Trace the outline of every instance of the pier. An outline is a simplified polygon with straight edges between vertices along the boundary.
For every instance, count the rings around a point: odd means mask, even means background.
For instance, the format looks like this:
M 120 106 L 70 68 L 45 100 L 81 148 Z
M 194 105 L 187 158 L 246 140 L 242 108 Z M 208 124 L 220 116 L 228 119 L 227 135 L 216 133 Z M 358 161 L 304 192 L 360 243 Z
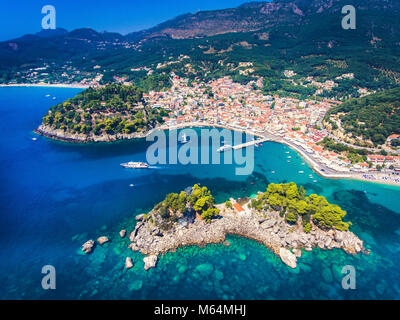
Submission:
M 266 138 L 263 139 L 254 140 L 246 143 L 245 143 L 238 145 L 233 146 L 233 149 L 236 150 L 243 148 L 244 148 L 261 143 L 268 141 L 270 140 Z

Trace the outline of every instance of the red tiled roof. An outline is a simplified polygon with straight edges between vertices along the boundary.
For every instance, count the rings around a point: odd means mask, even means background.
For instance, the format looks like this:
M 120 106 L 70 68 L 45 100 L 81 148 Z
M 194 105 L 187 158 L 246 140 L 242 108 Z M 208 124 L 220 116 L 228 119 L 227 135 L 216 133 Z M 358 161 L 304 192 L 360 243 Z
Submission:
M 238 203 L 234 203 L 233 206 L 238 212 L 240 212 L 245 211 L 243 207 Z

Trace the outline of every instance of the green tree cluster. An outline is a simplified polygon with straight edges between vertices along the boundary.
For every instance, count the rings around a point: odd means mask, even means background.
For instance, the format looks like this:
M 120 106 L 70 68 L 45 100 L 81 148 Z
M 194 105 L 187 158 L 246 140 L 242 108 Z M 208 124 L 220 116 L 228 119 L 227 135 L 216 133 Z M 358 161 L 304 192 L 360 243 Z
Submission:
M 288 183 L 278 184 L 273 183 L 269 184 L 265 193 L 252 200 L 250 207 L 260 210 L 272 208 L 274 210 L 279 211 L 288 223 L 292 224 L 296 224 L 300 218 L 305 232 L 311 232 L 311 222 L 321 229 L 325 230 L 334 229 L 345 231 L 349 229 L 349 223 L 342 221 L 346 214 L 339 206 L 329 203 L 325 197 L 314 194 L 306 196 L 306 192 L 303 187 L 299 187 L 293 182 Z
M 175 220 L 178 214 L 183 215 L 188 212 L 188 208 L 192 208 L 197 213 L 201 216 L 204 221 L 209 223 L 214 218 L 218 216 L 220 210 L 214 207 L 215 201 L 210 191 L 205 187 L 199 187 L 197 184 L 192 187 L 190 194 L 188 195 L 183 190 L 179 193 L 171 193 L 167 195 L 165 199 L 154 208 L 160 215 L 164 219 Z
M 129 134 L 137 132 L 145 131 L 159 123 L 163 123 L 163 117 L 167 116 L 168 112 L 162 108 L 151 108 L 144 106 L 143 93 L 142 89 L 134 86 L 116 84 L 112 84 L 101 88 L 90 88 L 67 100 L 50 108 L 42 121 L 44 125 L 50 126 L 54 129 L 62 129 L 68 132 L 100 135 L 103 134 Z

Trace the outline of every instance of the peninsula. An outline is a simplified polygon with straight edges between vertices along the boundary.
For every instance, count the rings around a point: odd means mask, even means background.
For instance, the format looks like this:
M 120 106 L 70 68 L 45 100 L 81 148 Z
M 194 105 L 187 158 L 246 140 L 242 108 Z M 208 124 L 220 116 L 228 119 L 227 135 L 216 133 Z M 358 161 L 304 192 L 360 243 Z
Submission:
M 99 88 L 90 88 L 80 93 L 75 97 L 51 107 L 43 119 L 41 124 L 34 132 L 54 139 L 69 142 L 85 143 L 90 142 L 108 142 L 123 139 L 143 138 L 147 132 L 163 121 L 162 117 L 168 114 L 163 108 L 151 108 L 147 106 L 143 99 L 143 92 L 139 87 L 116 84 L 111 85 Z
M 129 246 L 133 251 L 139 251 L 144 254 L 145 270 L 156 266 L 158 255 L 175 250 L 179 247 L 190 245 L 201 245 L 224 242 L 227 234 L 234 234 L 258 241 L 270 249 L 281 258 L 283 262 L 292 268 L 296 268 L 298 259 L 302 254 L 302 250 L 310 251 L 315 247 L 326 249 L 339 248 L 350 254 L 356 254 L 360 252 L 369 253 L 364 249 L 363 242 L 356 235 L 348 230 L 351 223 L 342 221 L 346 214 L 339 206 L 329 203 L 324 197 L 313 194 L 307 196 L 304 189 L 292 182 L 284 184 L 270 184 L 264 193 L 260 192 L 256 198 L 251 199 L 230 200 L 225 203 L 215 205 L 213 197 L 207 187 L 202 187 L 195 185 L 178 194 L 174 193 L 170 194 L 150 212 L 136 217 L 137 223 L 129 238 L 131 242 Z

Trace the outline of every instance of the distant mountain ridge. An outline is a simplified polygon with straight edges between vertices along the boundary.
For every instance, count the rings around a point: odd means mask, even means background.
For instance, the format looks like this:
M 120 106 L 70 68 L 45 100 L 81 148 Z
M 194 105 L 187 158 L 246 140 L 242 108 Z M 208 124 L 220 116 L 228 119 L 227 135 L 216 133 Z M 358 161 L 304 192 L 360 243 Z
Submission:
M 0 43 L 0 83 L 21 81 L 21 74 L 26 74 L 26 80 L 40 81 L 31 71 L 36 68 L 48 66 L 46 81 L 80 81 L 102 75 L 102 83 L 113 82 L 115 77 L 135 82 L 140 81 L 150 71 L 160 74 L 174 72 L 182 76 L 194 78 L 201 77 L 213 78 L 228 75 L 242 82 L 256 75 L 272 79 L 282 77 L 283 71 L 288 68 L 303 76 L 319 77 L 322 81 L 353 73 L 358 82 L 357 86 L 379 89 L 400 83 L 400 0 L 351 0 L 357 11 L 357 30 L 342 30 L 342 7 L 349 4 L 349 0 L 276 0 L 271 2 L 249 2 L 235 8 L 184 14 L 149 29 L 123 35 L 111 32 L 98 32 L 89 28 L 81 28 L 68 32 L 62 29 L 42 31 L 35 35 L 29 35 Z M 253 69 L 239 70 L 240 61 L 253 63 Z M 281 87 L 276 83 L 269 83 L 270 88 Z M 347 83 L 348 91 L 356 85 Z M 191 72 L 186 68 L 186 64 L 191 64 Z M 73 73 L 73 77 L 63 75 Z M 184 63 L 183 58 L 190 59 Z
M 45 38 L 60 36 L 71 38 L 81 38 L 98 41 L 139 41 L 147 38 L 162 37 L 169 37 L 173 39 L 182 39 L 212 36 L 227 33 L 256 31 L 270 27 L 280 23 L 291 24 L 299 24 L 309 22 L 314 15 L 331 14 L 337 14 L 343 6 L 350 4 L 348 0 L 274 0 L 276 1 L 249 2 L 234 8 L 183 14 L 145 30 L 129 33 L 125 35 L 114 32 L 98 32 L 89 28 L 79 28 L 69 32 L 61 28 L 54 30 L 43 30 L 32 36 L 36 37 Z M 376 10 L 380 12 L 386 12 L 391 11 L 400 13 L 400 2 L 395 0 L 353 0 L 351 4 L 361 11 Z M 12 40 L 18 41 L 32 35 L 26 35 L 20 38 Z

